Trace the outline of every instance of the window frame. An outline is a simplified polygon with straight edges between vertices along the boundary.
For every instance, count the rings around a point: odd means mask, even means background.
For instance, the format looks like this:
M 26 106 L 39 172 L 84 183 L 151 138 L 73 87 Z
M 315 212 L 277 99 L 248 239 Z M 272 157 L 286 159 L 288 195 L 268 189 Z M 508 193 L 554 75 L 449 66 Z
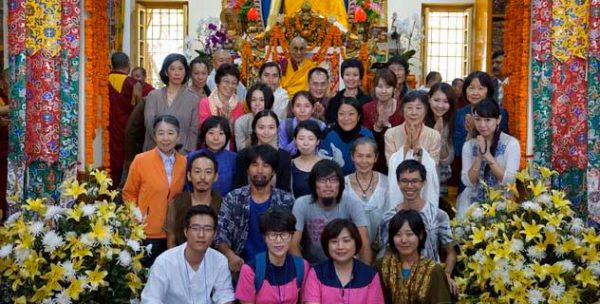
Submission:
M 429 71 L 428 62 L 429 56 L 428 56 L 430 36 L 429 35 L 429 13 L 436 12 L 456 12 L 467 13 L 466 35 L 467 42 L 462 45 L 467 48 L 461 65 L 463 72 L 460 76 L 462 78 L 466 77 L 472 68 L 474 63 L 474 57 L 473 59 L 474 49 L 473 33 L 474 27 L 474 4 L 422 4 L 423 32 L 424 38 L 421 47 L 422 68 L 422 72 L 420 76 L 421 83 L 425 84 L 425 80 L 426 76 Z M 444 81 L 448 82 L 452 81 L 452 79 L 444 79 Z

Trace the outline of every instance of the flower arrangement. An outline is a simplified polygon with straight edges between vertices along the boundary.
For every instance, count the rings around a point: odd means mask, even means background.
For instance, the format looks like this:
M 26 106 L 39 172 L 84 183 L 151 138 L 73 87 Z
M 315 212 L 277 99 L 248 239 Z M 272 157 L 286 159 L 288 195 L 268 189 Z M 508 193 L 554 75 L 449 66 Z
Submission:
M 392 15 L 392 22 L 390 40 L 391 43 L 390 48 L 390 52 L 394 55 L 401 56 L 407 61 L 411 59 L 416 54 L 416 50 L 418 47 L 419 41 L 423 39 L 421 18 L 418 14 L 414 14 L 409 18 L 399 20 L 398 15 L 395 11 Z
M 374 0 L 357 0 L 355 9 L 354 13 L 355 17 L 355 21 L 360 22 L 366 22 L 370 24 L 374 24 L 380 21 L 382 14 L 382 9 L 381 4 Z
M 147 250 L 140 244 L 145 237 L 142 214 L 134 204 L 117 205 L 113 202 L 117 192 L 108 189 L 112 182 L 105 171 L 94 170 L 89 175 L 86 182 L 80 184 L 77 180 L 69 180 L 63 184 L 62 195 L 70 200 L 71 207 L 46 206 L 43 199 L 28 199 L 24 204 L 21 212 L 11 215 L 0 231 L 0 293 L 9 299 L 0 298 L 0 302 L 25 303 L 128 303 L 137 301 L 146 273 L 140 262 Z
M 558 173 L 542 167 L 532 171 L 532 176 L 526 169 L 516 174 L 519 186 L 513 182 L 504 189 L 487 188 L 487 201 L 472 205 L 467 212 L 465 219 L 459 222 L 453 222 L 453 229 L 462 251 L 459 257 L 459 265 L 462 269 L 461 277 L 456 280 L 462 291 L 462 302 L 533 303 L 591 303 L 600 298 L 600 264 L 599 259 L 600 237 L 593 228 L 587 227 L 581 219 L 577 218 L 563 192 L 547 188 L 550 178 Z
M 201 48 L 194 51 L 200 56 L 200 57 L 209 61 L 212 54 L 221 49 L 227 49 L 235 43 L 227 34 L 227 30 L 224 25 L 220 24 L 219 20 L 214 17 L 208 17 L 203 19 L 199 22 L 197 30 L 196 29 L 197 36 L 196 40 L 200 42 Z M 188 38 L 187 43 L 191 47 L 193 38 Z

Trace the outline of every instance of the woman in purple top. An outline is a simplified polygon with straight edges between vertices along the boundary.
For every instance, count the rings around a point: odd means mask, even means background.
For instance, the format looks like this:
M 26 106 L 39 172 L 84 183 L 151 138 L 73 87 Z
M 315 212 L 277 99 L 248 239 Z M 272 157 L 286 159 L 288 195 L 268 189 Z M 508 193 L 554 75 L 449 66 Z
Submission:
M 300 257 L 288 254 L 292 236 L 295 231 L 296 220 L 291 211 L 283 208 L 270 208 L 267 212 L 261 215 L 259 225 L 267 247 L 267 252 L 256 255 L 255 259 L 242 266 L 235 295 L 241 303 L 286 303 L 293 304 L 298 303 L 300 292 L 309 270 L 309 264 Z
M 202 147 L 199 151 L 208 151 L 213 154 L 218 164 L 218 179 L 214 182 L 213 187 L 223 197 L 232 190 L 234 189 L 234 177 L 236 173 L 236 153 L 226 149 L 227 145 L 231 137 L 231 132 L 228 120 L 220 116 L 209 116 L 203 123 L 200 130 L 200 136 L 199 141 Z M 188 161 L 191 157 L 196 151 L 188 154 Z M 191 189 L 191 184 L 186 185 L 186 189 Z
M 322 247 L 329 260 L 316 265 L 308 274 L 303 291 L 303 303 L 368 303 L 373 304 L 384 303 L 384 298 L 379 276 L 376 270 L 353 257 L 361 250 L 362 243 L 358 229 L 349 219 L 335 219 L 325 226 L 321 236 Z
M 289 152 L 292 156 L 296 155 L 298 151 L 294 139 L 294 131 L 298 124 L 303 121 L 312 120 L 318 123 L 319 127 L 324 130 L 326 126 L 325 123 L 313 117 L 315 100 L 311 96 L 309 92 L 305 91 L 298 91 L 293 97 L 291 101 L 290 106 L 293 117 L 282 120 L 279 129 L 279 147 Z

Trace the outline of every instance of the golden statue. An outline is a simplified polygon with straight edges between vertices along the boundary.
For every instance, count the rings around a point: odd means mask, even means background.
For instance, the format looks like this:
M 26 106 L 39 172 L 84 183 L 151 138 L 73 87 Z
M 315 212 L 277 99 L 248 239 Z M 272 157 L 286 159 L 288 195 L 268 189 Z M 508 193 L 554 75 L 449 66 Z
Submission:
M 283 13 L 287 16 L 291 16 L 301 9 L 306 2 L 309 5 L 313 12 L 327 18 L 331 15 L 336 21 L 336 25 L 341 28 L 344 33 L 348 28 L 348 18 L 347 9 L 345 6 L 344 0 L 272 0 L 268 1 L 262 1 L 263 5 L 269 4 L 269 13 L 267 19 L 267 25 L 266 30 L 268 31 L 275 24 L 283 3 Z

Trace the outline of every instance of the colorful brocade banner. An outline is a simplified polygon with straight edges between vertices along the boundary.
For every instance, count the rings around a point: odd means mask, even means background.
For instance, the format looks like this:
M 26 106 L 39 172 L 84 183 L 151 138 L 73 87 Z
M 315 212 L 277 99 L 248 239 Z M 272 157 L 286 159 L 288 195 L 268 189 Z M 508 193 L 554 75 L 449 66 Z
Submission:
M 63 180 L 74 176 L 76 171 L 78 144 L 78 123 L 81 4 L 80 0 L 8 0 L 8 32 L 9 74 L 11 88 L 10 97 L 12 108 L 9 135 L 10 149 L 8 163 L 8 182 L 7 197 L 9 204 L 9 213 L 13 212 L 19 207 L 19 203 L 30 197 L 46 197 L 53 202 L 59 199 L 59 187 Z
M 532 0 L 531 42 L 532 56 L 531 64 L 532 98 L 533 104 L 534 162 L 541 165 L 553 167 L 561 174 L 552 181 L 556 186 L 566 190 L 577 211 L 591 220 L 600 223 L 600 105 L 599 88 L 600 84 L 598 51 L 600 0 Z

